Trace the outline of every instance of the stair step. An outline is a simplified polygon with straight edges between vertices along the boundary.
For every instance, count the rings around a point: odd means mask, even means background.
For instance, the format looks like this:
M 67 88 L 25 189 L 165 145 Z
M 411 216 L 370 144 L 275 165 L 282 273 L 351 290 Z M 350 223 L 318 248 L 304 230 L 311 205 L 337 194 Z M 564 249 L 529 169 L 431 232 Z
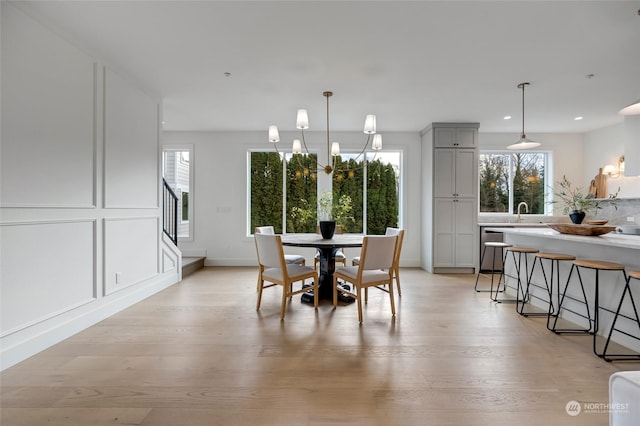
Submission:
M 204 263 L 205 257 L 182 257 L 182 277 L 184 278 L 189 275 L 204 267 Z

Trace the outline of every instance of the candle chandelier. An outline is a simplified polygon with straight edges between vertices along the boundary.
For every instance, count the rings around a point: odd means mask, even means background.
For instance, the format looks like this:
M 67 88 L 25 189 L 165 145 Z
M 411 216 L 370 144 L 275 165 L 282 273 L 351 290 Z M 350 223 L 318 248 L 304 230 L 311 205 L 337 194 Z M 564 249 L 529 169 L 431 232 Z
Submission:
M 338 141 L 331 141 L 330 135 L 329 112 L 329 99 L 334 93 L 330 91 L 326 91 L 322 93 L 326 100 L 326 121 L 327 125 L 326 132 L 326 140 L 327 160 L 330 164 L 323 165 L 317 162 L 317 169 L 323 171 L 328 175 L 336 170 L 337 157 L 341 155 Z M 357 161 L 364 153 L 372 138 L 372 149 L 379 150 L 382 148 L 382 139 L 381 135 L 376 133 L 376 115 L 370 114 L 366 115 L 363 133 L 364 132 L 367 136 L 366 140 L 362 149 L 355 159 Z M 308 114 L 306 109 L 299 109 L 297 113 L 296 128 L 301 130 L 301 139 L 293 139 L 292 154 L 309 154 L 305 138 L 305 130 L 309 128 Z M 268 131 L 269 142 L 273 143 L 277 153 L 278 152 L 277 143 L 279 140 L 279 132 L 277 126 L 271 124 Z

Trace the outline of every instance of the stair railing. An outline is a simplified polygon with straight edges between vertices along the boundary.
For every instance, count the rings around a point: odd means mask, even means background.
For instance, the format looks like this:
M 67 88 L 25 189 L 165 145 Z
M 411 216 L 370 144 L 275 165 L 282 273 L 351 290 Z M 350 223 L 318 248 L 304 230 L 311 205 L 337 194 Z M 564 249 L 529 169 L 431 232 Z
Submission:
M 163 177 L 163 231 L 177 246 L 178 236 L 178 197 Z

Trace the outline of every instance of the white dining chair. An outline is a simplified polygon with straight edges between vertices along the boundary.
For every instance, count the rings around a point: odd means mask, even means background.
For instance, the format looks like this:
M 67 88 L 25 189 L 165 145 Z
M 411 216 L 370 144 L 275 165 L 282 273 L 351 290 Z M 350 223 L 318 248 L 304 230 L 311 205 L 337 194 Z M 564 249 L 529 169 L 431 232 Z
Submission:
M 284 254 L 286 263 L 291 264 L 298 264 L 304 266 L 306 265 L 306 260 L 304 256 L 296 254 Z M 273 226 L 261 226 L 255 228 L 254 233 L 257 234 L 275 235 L 274 228 Z M 257 290 L 259 290 L 260 283 L 258 282 Z
M 291 299 L 294 295 L 313 290 L 314 298 L 314 306 L 317 310 L 318 302 L 318 274 L 313 268 L 296 264 L 286 263 L 280 235 L 274 235 L 255 233 L 254 236 L 259 266 L 258 279 L 258 295 L 257 299 L 256 310 L 260 309 L 263 289 L 278 285 L 282 286 L 282 300 L 280 316 L 281 320 L 284 320 L 286 303 L 287 298 Z M 305 279 L 313 278 L 313 285 L 309 287 L 304 286 Z M 293 284 L 299 280 L 302 284 L 301 288 L 297 290 L 293 290 Z M 272 283 L 265 286 L 265 282 Z
M 387 227 L 384 235 L 394 235 L 398 236 L 397 245 L 394 262 L 393 271 L 393 277 L 396 283 L 398 293 L 401 297 L 401 290 L 399 274 L 399 264 L 403 241 L 404 235 L 404 230 L 399 228 Z M 357 266 L 360 262 L 360 258 L 361 257 L 357 256 L 352 259 L 352 266 Z
M 389 294 L 392 316 L 395 317 L 395 307 L 393 291 L 393 268 L 398 236 L 391 235 L 387 236 L 364 236 L 359 265 L 337 268 L 333 276 L 333 307 L 336 308 L 338 291 L 357 299 L 359 323 L 363 323 L 362 304 L 362 290 L 365 289 L 365 303 L 366 301 L 368 288 L 373 287 Z M 347 290 L 344 286 L 338 286 L 339 280 L 351 283 L 354 291 Z M 388 284 L 388 288 L 382 287 Z

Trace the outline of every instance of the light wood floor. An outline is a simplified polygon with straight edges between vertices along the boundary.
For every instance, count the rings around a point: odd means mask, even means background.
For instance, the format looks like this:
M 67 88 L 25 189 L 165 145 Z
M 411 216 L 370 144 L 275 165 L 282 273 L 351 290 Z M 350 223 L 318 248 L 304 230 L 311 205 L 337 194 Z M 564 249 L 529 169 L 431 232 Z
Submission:
M 608 403 L 608 377 L 617 370 L 640 370 L 640 363 L 607 363 L 591 353 L 589 336 L 557 336 L 546 330 L 543 319 L 523 318 L 514 313 L 514 306 L 490 303 L 487 293 L 478 294 L 473 291 L 474 275 L 431 275 L 419 269 L 401 269 L 403 296 L 396 299 L 398 317 L 392 320 L 387 295 L 371 289 L 362 327 L 358 325 L 356 304 L 340 306 L 334 311 L 327 300 L 316 311 L 295 297 L 288 307 L 284 323 L 279 320 L 280 289 L 265 289 L 261 311 L 256 313 L 256 268 L 205 268 L 166 290 L 1 373 L 1 425 L 151 425 L 156 426 L 273 425 L 607 425 L 608 413 L 582 413 L 573 418 L 564 411 L 568 401 Z

